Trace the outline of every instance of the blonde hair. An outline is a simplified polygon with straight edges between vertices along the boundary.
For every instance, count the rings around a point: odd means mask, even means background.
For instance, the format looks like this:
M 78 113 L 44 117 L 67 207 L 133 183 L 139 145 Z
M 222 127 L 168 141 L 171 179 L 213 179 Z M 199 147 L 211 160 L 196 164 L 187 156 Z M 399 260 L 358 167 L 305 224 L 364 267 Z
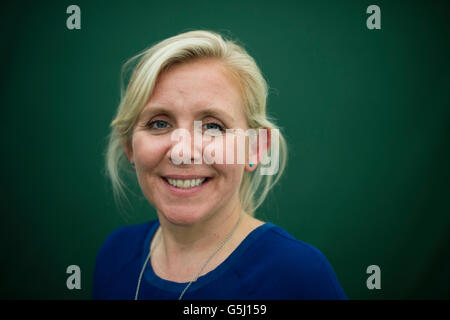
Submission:
M 275 177 L 271 175 L 264 175 L 260 173 L 261 165 L 252 174 L 244 170 L 239 192 L 239 196 L 243 210 L 254 217 L 256 210 L 263 202 L 271 188 L 277 183 L 285 168 L 287 157 L 287 144 L 280 130 L 266 114 L 266 104 L 268 92 L 268 86 L 255 61 L 245 50 L 234 41 L 225 39 L 218 33 L 209 31 L 200 30 L 186 32 L 166 39 L 154 45 L 128 60 L 122 68 L 122 78 L 125 71 L 131 64 L 140 59 L 132 74 L 126 90 L 121 85 L 121 100 L 115 117 L 110 125 L 112 129 L 109 136 L 109 141 L 105 155 L 106 173 L 111 180 L 116 203 L 122 196 L 127 199 L 124 187 L 127 187 L 120 176 L 121 170 L 130 170 L 130 165 L 121 144 L 131 145 L 133 126 L 153 91 L 158 75 L 175 64 L 186 62 L 201 58 L 213 58 L 223 63 L 239 83 L 242 93 L 248 127 L 253 129 L 266 128 L 279 130 L 279 169 Z

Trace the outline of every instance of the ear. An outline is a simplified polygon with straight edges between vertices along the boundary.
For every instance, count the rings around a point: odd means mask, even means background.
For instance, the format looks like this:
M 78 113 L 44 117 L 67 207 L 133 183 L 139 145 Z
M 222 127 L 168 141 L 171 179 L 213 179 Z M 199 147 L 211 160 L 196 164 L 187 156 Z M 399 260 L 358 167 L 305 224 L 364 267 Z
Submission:
M 130 163 L 134 162 L 133 152 L 131 144 L 129 146 L 124 140 L 121 144 L 124 151 L 128 158 Z
M 271 144 L 271 129 L 266 127 L 265 127 L 261 129 L 265 129 L 267 133 L 267 142 L 265 150 L 264 151 L 264 146 L 261 146 L 262 141 L 260 141 L 259 129 L 258 132 L 257 153 L 257 161 L 256 163 L 252 163 L 252 166 L 250 166 L 250 163 L 246 163 L 245 166 L 245 170 L 249 172 L 253 172 L 261 161 L 264 156 L 270 148 Z M 260 149 L 263 148 L 262 153 L 260 158 Z

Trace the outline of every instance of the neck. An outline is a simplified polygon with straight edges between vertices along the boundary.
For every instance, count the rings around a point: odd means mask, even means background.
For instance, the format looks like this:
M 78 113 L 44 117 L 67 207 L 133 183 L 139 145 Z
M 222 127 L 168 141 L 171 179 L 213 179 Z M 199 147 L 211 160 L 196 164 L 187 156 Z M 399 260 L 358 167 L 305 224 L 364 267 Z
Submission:
M 211 217 L 198 222 L 192 225 L 186 226 L 174 225 L 165 219 L 160 214 L 160 219 L 161 229 L 153 249 L 155 255 L 151 255 L 158 260 L 158 264 L 169 274 L 180 274 L 180 270 L 185 270 L 187 276 L 191 276 L 208 257 L 227 237 L 235 228 L 242 214 L 241 220 L 245 219 L 247 215 L 242 210 L 239 202 L 232 210 L 222 214 L 216 213 Z M 233 239 L 229 239 L 222 250 L 226 252 L 226 245 Z M 181 279 L 184 276 L 180 275 Z

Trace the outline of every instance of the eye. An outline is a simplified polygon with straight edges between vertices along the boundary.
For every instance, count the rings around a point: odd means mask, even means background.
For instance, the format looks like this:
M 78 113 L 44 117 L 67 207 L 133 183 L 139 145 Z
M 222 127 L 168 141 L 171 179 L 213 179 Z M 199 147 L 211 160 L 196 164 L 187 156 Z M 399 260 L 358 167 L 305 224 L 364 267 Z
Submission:
M 147 127 L 151 129 L 163 129 L 167 128 L 168 124 L 168 123 L 162 120 L 154 120 L 156 121 L 152 121 L 147 124 Z
M 220 125 L 216 123 L 212 122 L 204 124 L 205 130 L 212 130 L 216 131 L 225 132 L 225 128 Z

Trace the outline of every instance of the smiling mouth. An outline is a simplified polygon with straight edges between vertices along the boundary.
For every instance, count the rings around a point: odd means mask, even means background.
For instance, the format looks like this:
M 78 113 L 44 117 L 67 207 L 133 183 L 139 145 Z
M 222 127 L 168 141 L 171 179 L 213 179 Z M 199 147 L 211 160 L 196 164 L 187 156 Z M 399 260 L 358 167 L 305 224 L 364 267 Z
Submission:
M 174 179 L 170 178 L 162 177 L 167 183 L 174 187 L 181 189 L 188 189 L 198 187 L 204 184 L 212 178 L 205 177 L 203 178 L 189 179 Z

